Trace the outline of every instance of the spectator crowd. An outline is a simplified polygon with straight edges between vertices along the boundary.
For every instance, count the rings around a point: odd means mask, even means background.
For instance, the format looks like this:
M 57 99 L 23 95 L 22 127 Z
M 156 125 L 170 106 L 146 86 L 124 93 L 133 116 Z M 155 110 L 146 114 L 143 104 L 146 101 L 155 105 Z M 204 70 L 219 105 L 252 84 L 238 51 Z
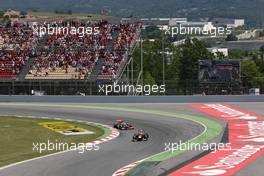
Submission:
M 125 63 L 128 56 L 128 53 L 135 43 L 137 39 L 138 35 L 140 31 L 140 27 L 141 27 L 140 23 L 130 24 L 125 23 L 127 24 L 121 24 L 116 28 L 117 32 L 117 36 L 113 44 L 113 46 L 112 50 L 106 52 L 105 57 L 105 62 L 102 67 L 99 76 L 98 74 L 98 79 L 116 79 L 121 70 L 124 63 Z
M 24 66 L 30 57 L 34 60 L 29 70 L 29 78 L 33 78 L 40 79 L 48 77 L 56 79 L 56 77 L 49 77 L 58 71 L 63 71 L 65 75 L 70 74 L 71 79 L 83 79 L 90 76 L 99 59 L 101 59 L 103 63 L 101 68 L 99 68 L 99 74 L 97 75 L 97 79 L 115 79 L 119 73 L 126 60 L 129 51 L 136 41 L 140 28 L 140 23 L 130 24 L 111 24 L 106 21 L 101 21 L 94 23 L 86 23 L 75 20 L 63 21 L 59 23 L 56 23 L 56 26 L 63 26 L 70 25 L 76 27 L 98 27 L 100 32 L 94 35 L 86 34 L 83 36 L 76 34 L 69 34 L 65 35 L 63 32 L 50 35 L 39 36 L 34 34 L 32 27 L 28 24 L 15 24 L 3 26 L 0 27 L 0 78 L 14 78 L 20 73 L 22 66 Z
M 17 74 L 19 74 L 22 67 L 29 58 L 29 57 L 33 57 L 35 53 L 35 49 L 38 43 L 38 39 L 37 37 L 33 35 L 33 31 L 28 25 L 15 23 L 13 25 L 9 24 L 4 26 L 0 26 L 0 41 L 1 39 L 0 46 L 0 78 L 15 78 Z

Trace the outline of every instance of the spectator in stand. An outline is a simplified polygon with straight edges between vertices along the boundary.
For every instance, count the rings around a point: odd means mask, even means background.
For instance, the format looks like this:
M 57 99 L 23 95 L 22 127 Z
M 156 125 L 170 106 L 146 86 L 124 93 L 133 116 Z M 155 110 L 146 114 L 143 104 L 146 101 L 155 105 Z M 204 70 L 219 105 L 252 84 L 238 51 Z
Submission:
M 71 67 L 75 68 L 76 72 L 80 73 L 79 77 L 83 75 L 91 73 L 94 66 L 97 61 L 102 53 L 105 53 L 105 47 L 112 38 L 112 25 L 111 25 L 104 21 L 97 23 L 92 26 L 99 26 L 100 32 L 98 35 L 89 35 L 85 34 L 82 38 L 79 35 L 69 34 L 66 35 L 64 34 L 49 35 L 46 42 L 44 46 L 44 51 L 39 54 L 35 60 L 32 69 L 37 69 L 38 72 L 42 72 L 42 69 L 48 69 L 55 72 L 58 67 L 66 71 L 64 72 L 68 74 L 68 68 Z M 71 23 L 77 27 L 80 25 L 85 26 L 84 22 L 82 23 L 73 22 Z M 60 25 L 64 25 L 64 21 L 63 23 Z
M 116 40 L 114 41 L 113 50 L 111 53 L 107 52 L 106 60 L 99 74 L 98 79 L 116 79 L 116 77 L 119 73 L 119 72 L 122 67 L 121 65 L 124 63 L 127 56 L 127 51 L 132 47 L 135 42 L 137 37 L 137 33 L 139 32 L 141 26 L 140 22 L 135 24 L 120 24 L 118 28 L 117 27 L 118 33 L 118 35 Z
M 36 47 L 38 43 L 38 39 L 37 37 L 33 35 L 33 30 L 26 24 L 21 24 L 15 23 L 13 24 L 0 27 L 0 33 L 2 45 L 0 57 L 0 69 L 3 70 L 0 74 L 0 79 L 1 77 L 10 78 L 15 78 L 17 74 L 19 74 L 20 71 L 22 67 L 28 59 L 28 58 L 34 54 L 35 47 Z
M 7 69 L 10 74 L 14 75 L 18 74 L 28 58 L 34 56 L 35 58 L 29 74 L 34 74 L 35 77 L 44 76 L 48 77 L 50 72 L 54 72 L 60 69 L 64 70 L 67 75 L 70 68 L 75 68 L 76 73 L 71 76 L 77 79 L 82 79 L 84 74 L 85 77 L 91 73 L 94 66 L 101 57 L 105 59 L 103 66 L 100 71 L 98 78 L 114 79 L 119 73 L 120 69 L 126 60 L 128 52 L 135 42 L 140 28 L 140 23 L 130 24 L 122 24 L 118 25 L 109 23 L 105 21 L 101 21 L 93 24 L 80 22 L 76 20 L 72 20 L 69 24 L 77 27 L 82 26 L 99 27 L 100 33 L 96 35 L 90 35 L 86 34 L 82 37 L 74 34 L 66 34 L 61 33 L 41 37 L 34 35 L 33 31 L 28 24 L 15 24 L 3 27 L 0 27 L 0 34 L 2 43 L 2 51 L 0 54 L 0 69 Z M 41 50 L 37 50 L 36 47 L 38 45 L 39 41 L 44 39 L 45 42 Z M 60 26 L 66 26 L 68 22 L 64 21 L 57 25 Z

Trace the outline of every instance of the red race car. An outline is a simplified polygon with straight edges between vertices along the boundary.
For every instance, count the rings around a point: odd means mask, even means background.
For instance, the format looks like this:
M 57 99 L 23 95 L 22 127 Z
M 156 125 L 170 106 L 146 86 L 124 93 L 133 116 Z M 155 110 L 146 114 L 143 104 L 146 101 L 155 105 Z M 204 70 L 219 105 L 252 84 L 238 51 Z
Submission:
M 131 125 L 132 124 L 127 123 L 122 120 L 116 120 L 116 122 L 114 122 L 113 127 L 120 130 L 131 130 L 135 128 Z

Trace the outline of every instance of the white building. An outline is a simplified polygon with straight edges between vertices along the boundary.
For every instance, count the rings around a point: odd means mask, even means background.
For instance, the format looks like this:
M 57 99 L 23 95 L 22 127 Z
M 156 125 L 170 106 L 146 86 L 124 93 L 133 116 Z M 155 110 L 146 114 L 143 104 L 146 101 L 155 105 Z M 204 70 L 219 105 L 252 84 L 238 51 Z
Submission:
M 245 20 L 243 19 L 234 19 L 233 22 L 233 24 L 228 24 L 232 26 L 231 27 L 233 26 L 234 27 L 244 26 L 245 22 Z
M 245 24 L 245 20 L 243 19 L 233 19 L 221 18 L 217 18 L 213 20 L 214 24 L 216 24 L 218 26 L 225 26 L 234 28 L 242 26 L 246 25 Z
M 175 26 L 180 23 L 187 23 L 187 18 L 170 18 L 169 20 L 169 24 L 167 25 L 171 26 Z
M 156 26 L 160 29 L 163 29 L 164 30 L 169 28 L 169 26 L 176 26 L 178 24 L 187 22 L 187 18 L 141 18 L 140 20 L 143 24 L 143 28 L 145 28 L 147 26 Z
M 216 28 L 215 27 L 212 23 L 213 22 L 208 22 L 204 24 L 203 29 L 205 31 L 210 31 Z
M 207 48 L 208 51 L 216 56 L 217 54 L 218 53 L 222 53 L 226 58 L 228 55 L 228 48 L 219 48 L 215 47 L 213 48 Z
M 184 39 L 177 41 L 173 42 L 174 47 L 175 46 L 179 46 L 185 44 L 186 39 Z
M 204 31 L 209 31 L 215 29 L 214 24 L 213 26 L 212 22 L 183 22 L 185 23 L 181 23 L 179 24 L 183 27 L 186 27 L 199 28 Z

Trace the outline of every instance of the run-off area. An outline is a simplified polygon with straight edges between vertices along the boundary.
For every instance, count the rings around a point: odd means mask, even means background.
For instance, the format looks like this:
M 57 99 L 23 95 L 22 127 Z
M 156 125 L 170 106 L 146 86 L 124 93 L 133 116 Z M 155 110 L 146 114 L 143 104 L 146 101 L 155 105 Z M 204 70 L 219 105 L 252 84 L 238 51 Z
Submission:
M 105 130 L 103 128 L 90 124 L 71 122 L 61 120 L 45 119 L 23 117 L 9 116 L 0 116 L 0 139 L 1 143 L 0 152 L 0 166 L 4 166 L 13 163 L 45 155 L 58 152 L 67 150 L 76 149 L 81 145 L 95 140 L 101 137 L 105 134 Z M 48 123 L 57 123 L 61 124 L 64 123 L 64 129 L 66 125 L 71 127 L 75 127 L 76 129 L 83 130 L 87 131 L 87 134 L 80 134 L 76 135 L 62 134 L 54 130 L 45 127 L 41 124 Z M 90 146 L 89 149 L 92 150 L 97 150 L 99 146 Z M 67 132 L 69 134 L 69 128 Z

